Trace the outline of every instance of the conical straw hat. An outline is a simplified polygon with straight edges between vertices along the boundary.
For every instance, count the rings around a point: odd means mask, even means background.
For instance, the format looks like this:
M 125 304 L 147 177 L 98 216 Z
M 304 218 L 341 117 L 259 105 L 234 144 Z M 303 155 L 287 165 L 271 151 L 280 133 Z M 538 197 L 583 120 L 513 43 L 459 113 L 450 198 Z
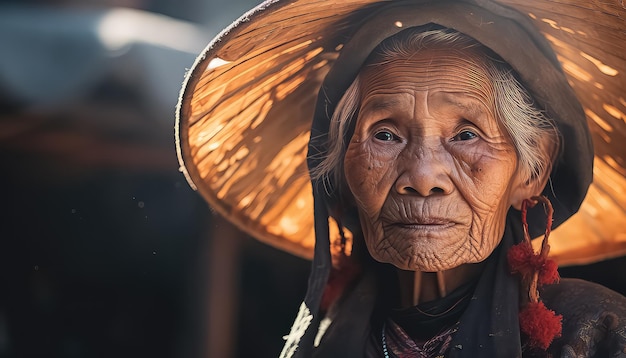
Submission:
M 306 154 L 316 97 L 322 81 L 346 40 L 355 29 L 355 18 L 378 0 L 292 0 L 288 1 L 267 1 L 246 14 L 215 38 L 189 71 L 182 90 L 177 115 L 177 146 L 181 169 L 192 187 L 198 190 L 214 209 L 246 232 L 264 242 L 302 257 L 312 258 L 314 244 L 312 190 L 306 164 Z M 626 254 L 626 50 L 626 9 L 620 1 L 570 0 L 499 0 L 500 4 L 509 6 L 528 16 L 551 44 L 585 110 L 595 146 L 594 180 L 580 211 L 556 230 L 551 237 L 552 254 L 562 265 L 587 263 Z M 489 7 L 489 1 L 476 0 L 482 6 Z

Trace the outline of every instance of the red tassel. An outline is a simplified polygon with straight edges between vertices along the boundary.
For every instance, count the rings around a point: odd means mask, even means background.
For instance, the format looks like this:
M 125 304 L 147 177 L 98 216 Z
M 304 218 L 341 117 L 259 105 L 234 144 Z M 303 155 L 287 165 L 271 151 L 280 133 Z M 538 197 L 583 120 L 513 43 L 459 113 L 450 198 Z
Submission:
M 551 284 L 559 282 L 560 278 L 558 271 L 558 266 L 554 260 L 545 258 L 541 253 L 535 254 L 531 244 L 526 241 L 522 241 L 522 242 L 514 246 L 508 251 L 507 256 L 511 273 L 515 274 L 518 273 L 522 276 L 523 280 L 530 280 L 535 272 L 539 272 L 538 281 L 539 286 Z
M 522 221 L 524 232 L 524 241 L 512 247 L 507 254 L 510 269 L 512 273 L 516 273 L 522 276 L 522 289 L 528 291 L 528 301 L 519 314 L 520 329 L 528 338 L 528 342 L 531 347 L 546 350 L 554 339 L 561 336 L 562 326 L 562 316 L 546 308 L 543 302 L 539 301 L 539 293 L 537 288 L 542 285 L 552 284 L 559 281 L 558 266 L 554 260 L 548 258 L 549 248 L 548 239 L 551 229 L 553 209 L 551 203 L 545 196 L 541 197 L 534 197 L 529 200 L 525 200 L 522 205 Z M 539 200 L 543 203 L 547 213 L 546 228 L 540 253 L 535 253 L 532 247 L 531 240 L 528 230 L 527 215 L 527 207 L 533 207 Z
M 555 312 L 546 308 L 543 302 L 531 302 L 519 313 L 520 329 L 528 338 L 529 345 L 535 348 L 546 350 L 550 345 L 554 339 L 560 337 L 562 332 L 562 315 L 556 315 Z
M 524 277 L 528 277 L 532 276 L 536 268 L 534 267 L 533 262 L 533 258 L 535 254 L 532 247 L 530 243 L 523 240 L 522 242 L 510 248 L 507 254 L 509 265 L 512 273 L 519 273 Z
M 546 259 L 539 272 L 538 282 L 540 286 L 558 283 L 560 279 L 560 276 L 558 272 L 558 266 L 556 262 L 551 259 Z

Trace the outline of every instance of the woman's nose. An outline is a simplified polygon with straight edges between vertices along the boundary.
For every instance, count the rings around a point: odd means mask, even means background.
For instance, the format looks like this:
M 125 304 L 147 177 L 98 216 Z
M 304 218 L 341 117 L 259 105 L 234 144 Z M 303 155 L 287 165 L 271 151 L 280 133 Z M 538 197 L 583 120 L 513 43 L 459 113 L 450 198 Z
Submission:
M 420 150 L 409 153 L 401 159 L 402 165 L 399 176 L 396 182 L 396 190 L 399 194 L 408 195 L 417 195 L 425 197 L 433 195 L 445 195 L 453 192 L 453 183 L 450 177 L 449 164 L 442 152 L 442 149 L 421 148 Z

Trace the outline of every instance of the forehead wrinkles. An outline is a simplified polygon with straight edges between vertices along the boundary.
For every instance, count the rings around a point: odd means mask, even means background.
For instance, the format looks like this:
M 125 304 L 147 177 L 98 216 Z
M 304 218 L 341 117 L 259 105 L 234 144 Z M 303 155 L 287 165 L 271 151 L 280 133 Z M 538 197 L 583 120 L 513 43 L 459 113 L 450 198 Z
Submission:
M 395 90 L 415 91 L 438 90 L 462 93 L 479 101 L 493 114 L 495 106 L 494 88 L 485 66 L 483 59 L 468 51 L 463 51 L 427 50 L 416 54 L 409 58 L 400 57 L 367 65 L 362 71 L 361 91 L 365 97 L 369 94 L 391 92 Z

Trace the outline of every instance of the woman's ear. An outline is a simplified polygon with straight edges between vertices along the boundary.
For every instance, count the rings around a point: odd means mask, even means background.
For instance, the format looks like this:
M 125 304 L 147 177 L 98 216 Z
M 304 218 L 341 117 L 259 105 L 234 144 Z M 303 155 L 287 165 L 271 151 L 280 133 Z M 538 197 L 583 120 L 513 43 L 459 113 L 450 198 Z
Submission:
M 553 167 L 552 162 L 555 160 L 557 147 L 556 143 L 548 138 L 544 138 L 539 144 L 540 150 L 547 154 L 542 158 L 546 158 L 542 171 L 538 174 L 522 173 L 518 167 L 517 181 L 512 188 L 511 199 L 511 206 L 520 211 L 523 200 L 540 195 L 547 184 Z
M 533 176 L 529 179 L 525 180 L 521 179 L 516 183 L 512 189 L 511 198 L 511 204 L 515 209 L 520 210 L 523 201 L 532 197 L 540 195 L 547 184 L 551 171 L 551 165 L 548 166 L 540 176 Z

